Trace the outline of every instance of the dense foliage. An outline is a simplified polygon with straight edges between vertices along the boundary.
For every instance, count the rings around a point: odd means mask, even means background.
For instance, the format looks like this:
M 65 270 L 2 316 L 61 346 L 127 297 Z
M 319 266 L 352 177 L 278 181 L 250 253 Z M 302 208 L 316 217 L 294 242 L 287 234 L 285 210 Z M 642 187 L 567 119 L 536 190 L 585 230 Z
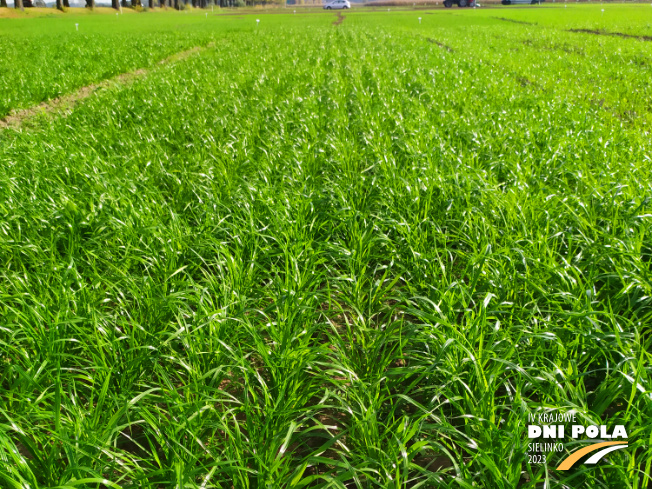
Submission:
M 214 28 L 196 15 L 160 15 L 156 20 L 133 14 L 129 15 L 112 15 L 69 17 L 46 17 L 31 19 L 0 19 L 0 42 L 3 46 L 0 58 L 0 117 L 7 115 L 13 109 L 23 109 L 40 102 L 54 98 L 80 87 L 138 68 L 149 67 L 169 55 L 197 45 L 205 45 L 212 39 Z
M 652 160 L 648 76 L 652 44 L 635 39 L 567 32 L 574 24 L 526 25 L 495 18 L 523 15 L 518 10 L 442 13 L 347 13 L 344 22 L 333 27 L 334 14 L 271 16 L 209 19 L 210 31 L 197 24 L 197 44 L 215 43 L 186 60 L 157 66 L 130 86 L 115 86 L 83 101 L 70 115 L 44 116 L 0 133 L 0 421 L 0 484 L 4 487 L 254 488 L 273 487 L 650 488 L 652 263 Z M 626 425 L 630 448 L 612 454 L 598 466 L 558 473 L 554 453 L 548 466 L 527 463 L 527 414 L 545 410 L 576 413 L 580 420 Z

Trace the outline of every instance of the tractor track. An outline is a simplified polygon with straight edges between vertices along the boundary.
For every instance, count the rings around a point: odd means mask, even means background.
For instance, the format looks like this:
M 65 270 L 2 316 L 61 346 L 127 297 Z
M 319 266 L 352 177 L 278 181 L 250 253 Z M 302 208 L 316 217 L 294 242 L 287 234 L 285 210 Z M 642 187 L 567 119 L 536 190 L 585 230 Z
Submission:
M 213 42 L 204 47 L 196 46 L 187 50 L 173 54 L 159 61 L 153 66 L 149 68 L 143 68 L 121 74 L 99 82 L 79 88 L 72 92 L 25 109 L 14 110 L 7 115 L 0 119 L 0 130 L 9 128 L 18 129 L 26 122 L 40 115 L 57 113 L 70 112 L 76 104 L 91 96 L 100 89 L 105 89 L 117 84 L 128 84 L 149 73 L 158 67 L 172 63 L 184 60 L 196 53 L 213 46 Z
M 518 24 L 534 26 L 538 24 L 534 23 L 505 18 L 503 17 L 495 17 L 496 19 L 507 22 Z
M 431 38 L 426 38 L 427 41 L 431 43 L 435 44 L 440 47 L 446 50 L 451 53 L 454 52 L 454 49 L 448 46 L 447 45 L 436 40 Z
M 635 39 L 643 41 L 652 41 L 652 36 L 638 35 L 630 34 L 615 32 L 609 32 L 597 30 L 585 29 L 571 29 L 566 32 L 577 33 L 582 33 L 595 35 L 606 36 L 618 37 L 631 39 Z
M 336 26 L 339 25 L 343 22 L 346 17 L 340 12 L 337 13 L 337 19 L 332 24 Z

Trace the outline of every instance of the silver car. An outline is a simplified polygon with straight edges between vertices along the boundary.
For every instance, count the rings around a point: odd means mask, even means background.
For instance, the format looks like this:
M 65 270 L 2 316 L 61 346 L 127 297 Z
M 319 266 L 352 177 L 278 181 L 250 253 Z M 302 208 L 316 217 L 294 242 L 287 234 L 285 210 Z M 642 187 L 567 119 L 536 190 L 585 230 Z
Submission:
M 335 0 L 328 3 L 324 4 L 323 8 L 328 10 L 333 9 L 350 9 L 351 5 L 349 1 L 347 0 Z

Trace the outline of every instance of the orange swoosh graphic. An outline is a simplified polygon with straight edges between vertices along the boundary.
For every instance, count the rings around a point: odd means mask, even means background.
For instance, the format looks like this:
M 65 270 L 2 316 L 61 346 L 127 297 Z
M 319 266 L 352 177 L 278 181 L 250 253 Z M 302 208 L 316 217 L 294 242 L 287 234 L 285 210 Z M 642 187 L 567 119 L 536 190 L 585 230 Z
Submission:
M 605 442 L 593 444 L 578 450 L 572 453 L 565 459 L 561 463 L 557 468 L 557 470 L 567 470 L 571 468 L 577 461 L 585 455 L 601 448 L 613 445 L 627 445 L 627 442 L 619 441 L 621 442 L 616 441 L 612 442 Z

